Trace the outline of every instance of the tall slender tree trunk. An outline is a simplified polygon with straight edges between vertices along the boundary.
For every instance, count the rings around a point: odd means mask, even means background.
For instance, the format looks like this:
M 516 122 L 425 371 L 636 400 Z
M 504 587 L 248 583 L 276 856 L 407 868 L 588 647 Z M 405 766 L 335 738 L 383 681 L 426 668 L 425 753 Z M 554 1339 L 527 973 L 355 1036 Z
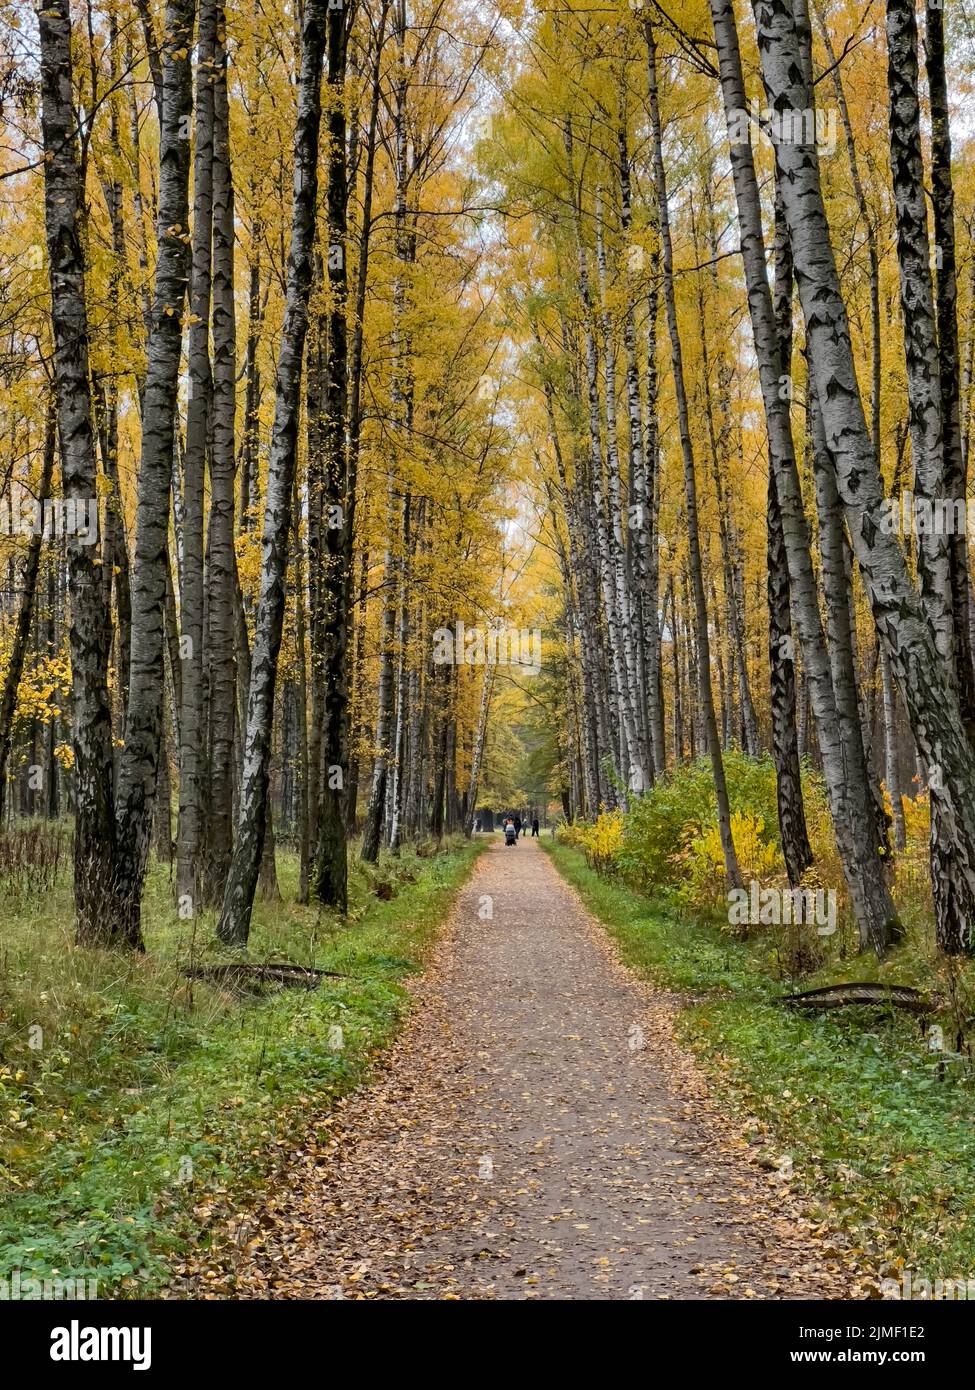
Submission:
M 393 853 L 398 855 L 400 850 L 404 752 L 407 647 L 409 638 L 409 596 L 414 523 L 412 494 L 407 490 L 403 497 L 402 524 L 402 544 L 396 567 L 397 598 L 396 603 L 396 619 L 395 708 L 385 820 L 388 846 Z
M 397 265 L 393 289 L 393 342 L 394 372 L 392 393 L 394 452 L 394 465 L 410 431 L 412 419 L 412 396 L 403 323 L 407 297 L 407 276 L 411 260 L 412 244 L 408 222 L 407 181 L 409 72 L 406 59 L 406 0 L 396 0 L 396 36 L 398 59 L 393 116 L 395 169 L 394 234 Z M 386 541 L 383 564 L 383 590 L 379 653 L 380 667 L 377 696 L 377 712 L 372 780 L 364 827 L 361 857 L 364 862 L 377 861 L 387 805 L 391 758 L 396 754 L 391 742 L 394 731 L 394 634 L 396 619 L 396 580 L 399 562 L 392 543 L 398 527 L 396 511 L 406 521 L 406 499 L 397 510 L 397 479 L 392 465 L 387 476 Z
M 234 291 L 234 191 L 230 159 L 226 45 L 223 36 L 225 25 L 224 7 L 218 4 L 214 97 L 213 224 L 213 384 L 210 465 L 209 558 L 207 658 L 210 725 L 204 899 L 209 905 L 221 901 L 232 855 L 236 660 L 234 595 L 237 581 L 234 539 L 235 478 L 236 330 Z
M 658 529 L 660 482 L 658 399 L 657 337 L 659 302 L 659 248 L 655 246 L 651 266 L 651 282 L 647 298 L 646 361 L 646 487 L 642 504 L 650 514 L 649 544 L 646 555 L 647 569 L 645 584 L 641 592 L 641 609 L 646 655 L 647 698 L 649 702 L 649 729 L 656 768 L 660 774 L 666 770 L 666 742 L 664 730 L 663 685 L 661 665 L 661 622 L 659 609 L 659 533 Z
M 53 0 L 38 11 L 41 61 L 41 118 L 44 159 L 44 204 L 54 346 L 54 376 L 63 487 L 66 499 L 83 508 L 98 496 L 89 366 L 89 338 L 81 233 L 84 204 L 77 125 L 72 99 L 70 10 L 68 0 Z M 138 925 L 119 921 L 112 909 L 115 837 L 111 717 L 107 677 L 111 627 L 101 575 L 99 545 L 85 545 L 77 533 L 67 537 L 68 594 L 70 598 L 71 724 L 74 765 L 74 894 L 77 938 L 80 945 L 142 944 Z
M 217 19 L 216 0 L 200 0 L 196 80 L 193 218 L 188 346 L 188 398 L 185 447 L 183 451 L 183 561 L 180 583 L 182 698 L 176 893 L 195 915 L 201 899 L 205 767 L 204 670 L 204 488 L 211 406 L 212 383 L 209 344 L 211 303 L 214 158 L 214 84 Z
M 843 521 L 834 468 L 827 449 L 821 409 L 814 388 L 809 385 L 810 433 L 819 528 L 820 578 L 825 600 L 827 641 L 832 674 L 835 705 L 843 751 L 845 775 L 853 788 L 865 790 L 863 811 L 872 817 L 872 839 L 883 860 L 889 855 L 889 827 L 881 800 L 874 788 L 864 736 L 856 672 L 852 607 Z
M 164 616 L 167 568 L 166 559 L 183 320 L 189 272 L 188 238 L 190 142 L 187 135 L 193 106 L 191 53 L 195 11 L 194 0 L 167 0 L 163 52 L 163 115 L 161 127 L 156 273 L 142 421 L 142 452 L 138 478 L 135 555 L 132 570 L 132 638 L 129 699 L 116 794 L 117 845 L 115 910 L 125 934 L 137 935 L 151 832 L 161 738 L 161 721 L 164 686 Z
M 366 605 L 369 567 L 368 560 L 369 553 L 368 545 L 363 544 L 359 561 L 358 591 L 355 608 L 355 647 L 353 659 L 352 688 L 353 700 L 360 700 L 364 682 Z M 350 735 L 350 754 L 346 813 L 347 833 L 350 837 L 355 834 L 357 826 L 359 776 L 359 744 L 364 718 L 362 710 L 358 707 L 358 716 L 354 729 L 354 735 Z
M 663 138 L 658 96 L 656 43 L 652 25 L 647 22 L 644 27 L 648 52 L 648 76 L 653 166 L 662 248 L 664 297 L 672 351 L 672 361 L 684 471 L 688 550 L 697 629 L 696 637 L 699 694 L 704 731 L 711 762 L 716 795 L 718 823 L 729 889 L 741 888 L 742 881 L 731 829 L 731 813 L 714 707 L 708 622 L 698 519 L 697 489 L 674 284 L 674 272 L 667 186 L 663 157 Z
M 403 806 L 403 832 L 408 839 L 415 839 L 419 829 L 425 777 L 426 713 L 426 654 L 429 649 L 424 585 L 415 579 L 411 589 L 411 642 L 409 651 L 406 701 L 408 716 L 405 738 Z M 426 558 L 429 542 L 428 531 L 428 501 L 422 495 L 418 504 L 415 543 L 414 574 L 427 571 Z
M 808 837 L 802 792 L 796 718 L 795 648 L 793 643 L 789 572 L 774 468 L 770 460 L 767 497 L 767 591 L 769 615 L 769 647 L 772 748 L 776 771 L 777 811 L 785 864 L 790 883 L 796 887 L 814 859 Z M 775 314 L 783 373 L 790 385 L 792 374 L 792 304 L 793 268 L 791 245 L 780 196 L 775 197 Z
M 630 596 L 630 621 L 634 654 L 634 700 L 641 761 L 647 787 L 653 784 L 657 772 L 652 732 L 653 706 L 657 693 L 657 670 L 659 656 L 649 640 L 651 629 L 646 609 L 657 604 L 648 595 L 651 570 L 650 554 L 656 517 L 652 503 L 653 477 L 648 475 L 637 353 L 635 312 L 633 300 L 628 298 L 623 321 L 628 432 L 629 494 L 630 501 L 627 517 L 627 590 Z M 632 195 L 627 133 L 625 89 L 621 94 L 617 144 L 617 164 L 620 194 L 620 230 L 625 243 L 632 232 Z M 623 247 L 629 265 L 630 247 Z M 651 460 L 648 468 L 654 469 L 656 460 Z
M 493 690 L 495 667 L 488 664 L 485 668 L 477 724 L 474 737 L 470 779 L 467 798 L 467 814 L 463 828 L 466 838 L 471 838 L 476 809 L 485 744 L 487 727 Z
M 593 604 L 589 576 L 584 563 L 584 543 L 580 521 L 577 491 L 569 482 L 556 419 L 554 389 L 547 375 L 542 384 L 545 397 L 550 440 L 559 482 L 559 493 L 566 518 L 568 537 L 568 577 L 575 585 L 578 596 L 579 655 L 582 681 L 582 697 L 581 736 L 586 808 L 593 815 L 599 806 L 599 758 L 598 717 L 596 711 L 593 640 L 594 634 Z
M 237 839 L 226 886 L 218 933 L 223 940 L 240 945 L 246 944 L 264 844 L 267 813 L 274 695 L 283 623 L 300 397 L 300 372 L 307 326 L 318 187 L 318 159 L 321 112 L 321 76 L 326 36 L 325 0 L 306 0 L 303 17 L 294 152 L 293 197 L 285 311 L 280 343 L 262 539 L 262 573 L 250 675 Z
M 295 691 L 298 776 L 296 804 L 297 830 L 296 836 L 299 859 L 299 880 L 297 900 L 302 903 L 309 902 L 312 848 L 310 841 L 309 811 L 310 795 L 310 759 L 308 717 L 308 679 L 306 610 L 303 598 L 305 587 L 305 561 L 301 530 L 301 509 L 296 470 L 294 489 L 292 523 L 292 568 L 296 602 L 295 634 L 297 670 L 295 680 Z
M 896 699 L 889 668 L 889 660 L 882 646 L 880 652 L 884 732 L 885 773 L 888 792 L 891 800 L 895 848 L 902 852 L 906 846 L 906 831 L 897 746 Z
M 164 697 L 162 720 L 162 730 L 156 800 L 154 808 L 154 844 L 156 857 L 159 863 L 173 864 L 173 845 L 171 812 L 172 792 L 170 754 L 170 735 L 171 717 L 167 708 L 167 701 Z
M 729 506 L 723 480 L 728 461 L 728 421 L 730 412 L 727 395 L 731 379 L 727 364 L 719 350 L 716 376 L 722 396 L 720 407 L 722 426 L 719 431 L 715 426 L 715 406 L 712 390 L 712 364 L 708 341 L 709 331 L 703 287 L 703 276 L 698 276 L 698 315 L 702 361 L 702 382 L 718 522 L 718 529 L 726 602 L 730 650 L 738 677 L 745 752 L 756 757 L 759 751 L 758 723 L 751 691 L 743 627 L 744 609 L 739 603 L 734 548 L 729 521 Z M 712 246 L 712 257 L 717 255 L 717 246 Z
M 941 314 L 936 313 L 931 272 L 918 88 L 918 36 L 913 0 L 887 0 L 889 128 L 909 406 L 909 429 L 916 496 L 934 507 L 958 502 L 964 515 L 965 493 L 958 429 L 957 387 L 941 382 L 940 361 L 946 361 L 951 372 L 957 370 L 957 340 L 954 319 L 954 251 L 950 207 L 950 170 L 943 167 L 947 125 L 946 94 L 938 78 L 937 24 L 928 33 L 934 38 L 935 80 L 932 88 L 935 148 L 940 140 L 942 167 L 937 171 L 940 210 L 940 233 L 947 238 L 951 293 L 942 277 Z M 944 673 L 971 742 L 975 712 L 970 654 L 967 650 L 968 579 L 965 528 L 954 538 L 939 527 L 924 528 L 916 535 L 916 553 L 922 600 Z M 935 793 L 931 801 L 931 868 L 937 939 L 948 950 L 956 941 L 971 944 L 970 918 L 975 910 L 975 881 L 955 874 L 950 832 L 943 822 L 947 811 Z M 947 402 L 949 412 L 947 440 L 942 411 Z M 942 101 L 943 127 L 938 123 L 938 101 Z M 938 329 L 947 335 L 939 350 Z
M 116 692 L 120 713 L 120 724 L 124 726 L 128 699 L 131 638 L 131 599 L 129 565 L 124 508 L 118 466 L 119 416 L 119 394 L 117 379 L 111 372 L 104 384 L 95 379 L 93 383 L 103 422 L 99 432 L 103 469 L 112 492 L 105 504 L 106 585 L 114 589 L 116 604 Z M 109 12 L 109 65 L 112 90 L 109 94 L 109 140 L 114 166 L 111 176 L 103 175 L 102 180 L 111 229 L 113 263 L 109 284 L 114 320 L 111 327 L 112 352 L 118 352 L 121 346 L 121 327 L 122 285 L 133 288 L 126 272 L 126 237 L 124 221 L 122 171 L 124 167 L 120 136 L 119 70 L 121 53 L 117 12 Z M 137 383 L 141 396 L 142 383 Z
M 8 767 L 19 686 L 24 670 L 34 612 L 44 535 L 43 528 L 35 528 L 29 540 L 21 574 L 20 597 L 6 671 L 0 694 L 0 825 L 4 818 Z M 38 486 L 37 499 L 43 513 L 44 504 L 50 495 L 56 448 L 57 419 L 53 401 L 46 419 L 40 480 Z
M 366 144 L 353 328 L 349 354 L 347 385 L 348 394 L 347 511 L 348 544 L 353 544 L 361 426 L 361 399 L 367 280 L 373 220 L 372 212 L 381 87 L 381 68 L 390 5 L 389 0 L 383 0 L 377 26 L 371 82 L 372 95 Z M 355 658 L 354 689 L 361 692 L 364 664 L 364 639 L 368 577 L 369 547 L 363 542 L 359 578 L 359 616 Z M 355 834 L 359 783 L 359 757 L 357 743 L 349 749 L 348 785 L 345 812 L 347 837 Z M 351 570 L 349 570 L 346 625 L 352 624 Z
M 640 738 L 641 720 L 637 700 L 637 644 L 630 599 L 623 526 L 618 432 L 616 355 L 612 318 L 609 311 L 609 278 L 605 240 L 603 201 L 600 194 L 596 206 L 596 252 L 600 302 L 599 317 L 603 347 L 604 413 L 606 424 L 606 486 L 607 542 L 612 583 L 612 599 L 619 630 L 620 658 L 617 675 L 621 707 L 622 733 L 626 756 L 626 787 L 631 794 L 641 795 L 651 783 L 652 775 Z
M 581 186 L 575 172 L 571 121 L 564 124 L 563 137 L 570 188 L 579 296 L 582 303 L 582 329 L 584 342 L 589 444 L 587 485 L 591 495 L 589 535 L 599 578 L 606 641 L 609 659 L 606 679 L 615 688 L 616 698 L 610 702 L 611 711 L 619 725 L 618 736 L 605 745 L 614 749 L 613 761 L 620 781 L 625 783 L 636 756 L 635 729 L 632 708 L 627 699 L 627 681 L 608 505 L 604 477 L 601 407 L 599 392 L 599 360 L 596 333 L 596 313 L 592 295 L 582 221 Z M 615 383 L 614 379 L 610 420 L 607 430 L 608 471 L 610 476 L 618 472 L 615 431 Z M 615 801 L 616 791 L 613 787 L 610 793 Z
M 957 274 L 948 90 L 945 65 L 943 0 L 927 0 L 925 39 L 926 65 L 931 113 L 931 190 L 936 258 L 934 278 L 943 451 L 943 497 L 960 506 L 960 516 L 966 517 L 966 466 L 961 434 L 960 363 L 957 315 Z M 971 741 L 975 741 L 975 670 L 973 666 L 970 613 L 971 595 L 966 524 L 955 525 L 948 539 L 956 666 L 960 704 Z
M 311 856 L 315 853 L 322 775 L 322 746 L 326 721 L 325 698 L 325 564 L 324 541 L 325 507 L 325 405 L 324 398 L 327 349 L 327 317 L 316 302 L 316 311 L 309 324 L 305 366 L 306 459 L 308 587 L 311 731 L 309 745 L 309 781 L 306 791 L 306 811 Z M 321 250 L 315 247 L 312 296 L 316 301 L 325 273 Z
M 348 198 L 345 101 L 347 26 L 344 10 L 328 10 L 327 68 L 328 128 L 327 224 L 329 244 L 326 266 L 329 286 L 328 363 L 325 408 L 325 567 L 318 580 L 324 589 L 323 677 L 326 718 L 323 735 L 325 775 L 320 785 L 313 887 L 316 898 L 344 913 L 347 907 L 347 838 L 346 819 L 349 729 L 349 682 L 348 661 L 352 571 L 354 506 L 349 487 L 350 481 L 346 437 L 348 378 L 347 308 Z

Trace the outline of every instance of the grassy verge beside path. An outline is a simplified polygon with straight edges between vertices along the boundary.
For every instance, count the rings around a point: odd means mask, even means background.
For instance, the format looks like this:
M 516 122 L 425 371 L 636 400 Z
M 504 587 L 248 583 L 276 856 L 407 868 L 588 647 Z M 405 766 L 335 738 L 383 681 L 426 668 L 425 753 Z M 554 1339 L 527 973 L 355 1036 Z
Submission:
M 905 1267 L 917 1278 L 975 1278 L 975 1090 L 964 1066 L 950 1061 L 940 1074 L 938 1058 L 928 1054 L 916 1019 L 879 1010 L 848 1009 L 829 1014 L 804 1016 L 775 1002 L 790 987 L 776 980 L 767 939 L 736 940 L 716 927 L 679 917 L 613 879 L 590 870 L 580 850 L 543 838 L 543 848 L 614 939 L 626 964 L 638 975 L 690 996 L 677 1017 L 680 1035 L 708 1068 L 717 1089 L 747 1120 L 749 1136 L 772 1165 L 791 1158 L 793 1178 L 841 1227 L 866 1268 L 892 1276 Z M 828 982 L 811 978 L 802 988 Z M 886 967 L 896 972 L 896 957 Z
M 96 1279 L 99 1296 L 151 1296 L 165 1282 L 168 1260 L 207 1246 L 215 1214 L 231 1200 L 243 1204 L 271 1176 L 309 1116 L 367 1077 L 371 1057 L 394 1037 L 408 1003 L 405 977 L 419 970 L 480 847 L 461 840 L 440 854 L 420 858 L 411 852 L 352 873 L 349 920 L 293 902 L 297 861 L 285 853 L 278 859 L 284 901 L 257 904 L 247 959 L 290 962 L 334 972 L 316 990 L 264 988 L 245 995 L 185 976 L 184 966 L 239 960 L 218 947 L 210 916 L 193 924 L 178 920 L 167 870 L 153 867 L 145 904 L 146 956 L 80 950 L 72 944 L 70 888 L 63 873 L 53 891 L 6 902 L 0 990 L 0 1277 Z

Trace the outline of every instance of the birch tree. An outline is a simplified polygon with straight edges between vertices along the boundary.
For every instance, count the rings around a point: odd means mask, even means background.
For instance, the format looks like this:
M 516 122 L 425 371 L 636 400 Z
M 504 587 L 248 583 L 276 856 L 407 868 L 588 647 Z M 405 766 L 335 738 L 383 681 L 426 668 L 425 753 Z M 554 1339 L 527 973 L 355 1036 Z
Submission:
M 262 538 L 262 574 L 248 696 L 240 805 L 236 842 L 224 894 L 218 932 L 223 941 L 246 944 L 265 836 L 274 696 L 283 625 L 299 407 L 301 364 L 307 327 L 318 183 L 318 162 L 321 116 L 321 78 L 326 36 L 325 0 L 307 0 L 303 17 L 295 126 L 293 188 L 285 315 L 279 348 L 274 411 Z
M 950 894 L 961 910 L 948 912 L 947 884 L 935 885 L 935 899 L 943 950 L 968 950 L 970 901 L 975 882 L 975 767 L 963 725 L 953 681 L 909 574 L 896 537 L 881 529 L 883 490 L 857 387 L 846 311 L 839 287 L 822 196 L 815 146 L 800 139 L 776 144 L 776 154 L 804 316 L 812 372 L 823 413 L 827 447 L 834 461 L 838 486 L 877 628 L 905 697 L 919 751 L 933 777 L 932 795 L 937 805 L 936 821 L 954 872 Z M 812 96 L 802 63 L 794 15 L 760 2 L 755 7 L 766 99 L 772 110 L 811 110 Z M 713 7 L 716 25 L 729 17 Z M 954 929 L 944 930 L 945 921 L 954 921 Z

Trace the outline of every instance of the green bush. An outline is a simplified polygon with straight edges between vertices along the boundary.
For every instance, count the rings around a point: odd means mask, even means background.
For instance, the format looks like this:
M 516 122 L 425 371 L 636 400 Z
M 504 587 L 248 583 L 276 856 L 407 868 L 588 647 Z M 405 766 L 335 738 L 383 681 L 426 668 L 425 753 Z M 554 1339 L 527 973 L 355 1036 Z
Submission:
M 642 888 L 652 885 L 676 885 L 685 875 L 681 855 L 691 838 L 702 836 L 717 820 L 717 808 L 710 759 L 703 758 L 680 766 L 640 798 L 633 801 L 625 821 L 622 844 L 615 856 L 616 866 L 627 880 Z M 754 759 L 734 749 L 723 756 L 732 812 L 762 821 L 767 842 L 778 845 L 775 769 L 771 758 Z M 816 778 L 809 777 L 809 791 L 814 795 L 823 795 Z

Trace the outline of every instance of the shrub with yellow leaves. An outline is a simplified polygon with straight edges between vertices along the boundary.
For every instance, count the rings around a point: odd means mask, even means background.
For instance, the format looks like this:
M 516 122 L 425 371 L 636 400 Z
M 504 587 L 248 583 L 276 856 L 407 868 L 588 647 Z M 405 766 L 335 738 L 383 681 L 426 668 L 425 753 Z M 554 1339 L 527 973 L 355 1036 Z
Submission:
M 896 857 L 893 890 L 895 904 L 905 924 L 918 926 L 925 930 L 929 928 L 931 895 L 930 872 L 930 796 L 925 790 L 913 798 L 903 797 L 905 833 L 905 849 Z
M 693 830 L 688 834 L 684 846 L 674 858 L 680 868 L 684 882 L 681 896 L 690 905 L 698 909 L 712 909 L 727 899 L 727 882 L 719 828 L 716 823 L 706 827 L 699 833 Z M 733 812 L 731 819 L 731 828 L 740 869 L 746 884 L 754 880 L 764 887 L 781 876 L 784 868 L 780 849 L 776 841 L 768 836 L 763 818 L 747 812 Z
M 618 809 L 610 812 L 602 812 L 592 824 L 578 827 L 576 834 L 576 841 L 584 851 L 590 867 L 602 874 L 607 872 L 613 866 L 615 858 L 622 844 L 624 831 L 624 819 L 622 811 Z

